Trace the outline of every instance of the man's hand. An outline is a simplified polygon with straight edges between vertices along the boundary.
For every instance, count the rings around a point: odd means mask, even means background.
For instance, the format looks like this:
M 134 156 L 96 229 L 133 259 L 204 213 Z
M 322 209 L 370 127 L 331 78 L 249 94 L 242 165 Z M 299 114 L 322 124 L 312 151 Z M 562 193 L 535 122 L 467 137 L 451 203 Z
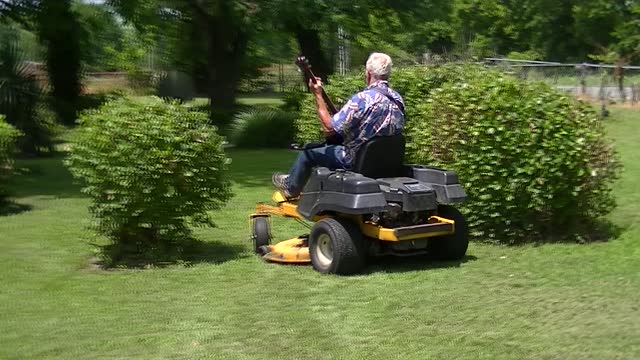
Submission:
M 317 77 L 315 79 L 315 84 L 313 80 L 314 79 L 309 79 L 309 88 L 312 93 L 317 96 L 320 96 L 322 93 L 322 83 L 321 78 Z

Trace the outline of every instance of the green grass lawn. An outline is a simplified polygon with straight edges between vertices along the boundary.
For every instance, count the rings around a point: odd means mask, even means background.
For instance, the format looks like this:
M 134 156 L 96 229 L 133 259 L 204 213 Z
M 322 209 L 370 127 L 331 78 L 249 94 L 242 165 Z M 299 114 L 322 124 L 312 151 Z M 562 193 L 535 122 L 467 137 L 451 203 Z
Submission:
M 366 274 L 352 277 L 322 276 L 309 267 L 266 264 L 251 254 L 248 216 L 256 202 L 270 200 L 270 172 L 287 169 L 294 154 L 287 151 L 232 151 L 235 198 L 216 215 L 219 228 L 197 230 L 198 238 L 204 241 L 201 258 L 192 265 L 140 270 L 97 271 L 88 265 L 96 238 L 84 229 L 89 219 L 85 200 L 58 159 L 20 161 L 23 173 L 14 180 L 15 204 L 0 217 L 0 359 L 276 359 L 289 358 L 340 359 L 640 359 L 640 141 L 640 113 L 615 109 L 607 125 L 627 168 L 616 189 L 619 207 L 610 217 L 625 230 L 620 237 L 606 243 L 506 247 L 472 244 L 462 264 L 430 263 L 420 259 L 390 259 L 370 268 Z M 274 219 L 274 235 L 281 239 L 304 232 L 294 221 Z
M 242 105 L 247 105 L 251 106 L 256 105 L 267 105 L 278 106 L 284 103 L 280 97 L 276 95 L 269 96 L 265 95 L 258 95 L 252 96 L 248 95 L 244 95 L 238 98 L 238 103 Z M 192 99 L 191 104 L 198 106 L 199 105 L 204 105 L 208 104 L 208 99 L 204 98 L 197 98 L 193 100 Z

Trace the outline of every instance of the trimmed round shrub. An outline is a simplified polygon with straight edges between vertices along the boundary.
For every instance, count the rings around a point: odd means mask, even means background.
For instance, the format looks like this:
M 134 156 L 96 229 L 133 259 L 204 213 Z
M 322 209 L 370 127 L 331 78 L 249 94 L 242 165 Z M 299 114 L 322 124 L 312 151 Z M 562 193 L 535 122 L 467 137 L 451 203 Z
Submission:
M 13 160 L 16 150 L 16 143 L 21 133 L 12 126 L 6 122 L 4 116 L 0 114 L 0 203 L 8 194 L 6 187 L 6 183 L 12 173 L 13 167 Z
M 117 256 L 145 255 L 153 260 L 164 255 L 165 249 L 174 249 L 181 239 L 186 240 L 191 234 L 188 224 L 214 226 L 209 212 L 218 209 L 232 196 L 230 182 L 226 176 L 228 160 L 222 147 L 223 139 L 209 123 L 207 114 L 191 110 L 174 102 L 164 102 L 158 98 L 147 100 L 123 99 L 107 103 L 98 109 L 87 111 L 79 119 L 80 126 L 73 143 L 66 163 L 73 175 L 84 183 L 83 192 L 91 198 L 90 212 L 95 216 L 97 231 L 113 240 L 112 251 L 106 256 L 113 262 Z
M 592 107 L 541 83 L 525 82 L 492 70 L 480 67 L 447 65 L 442 67 L 401 69 L 392 73 L 391 86 L 400 91 L 407 104 L 407 161 L 456 171 L 469 199 L 461 208 L 468 220 L 473 237 L 478 240 L 512 244 L 533 241 L 566 240 L 588 240 L 600 219 L 615 207 L 611 189 L 612 183 L 618 177 L 620 165 L 615 152 L 606 138 L 600 119 Z M 297 138 L 307 140 L 318 139 L 319 129 L 312 99 L 306 98 L 299 123 Z M 327 90 L 333 98 L 337 93 L 340 104 L 353 93 L 354 85 L 363 82 L 356 77 L 333 78 Z
M 496 72 L 470 69 L 465 81 L 445 84 L 432 92 L 426 102 L 419 107 L 427 121 L 415 121 L 409 130 L 409 152 L 413 161 L 449 168 L 456 171 L 463 182 L 471 200 L 464 207 L 476 236 L 510 243 L 591 236 L 590 232 L 596 220 L 615 208 L 610 184 L 617 178 L 619 165 L 613 150 L 607 141 L 599 118 L 593 108 L 553 89 L 542 83 L 523 82 Z
M 284 148 L 290 145 L 294 136 L 294 130 L 295 114 L 290 113 L 282 110 L 270 108 L 262 108 L 258 107 L 237 115 L 231 125 L 230 140 L 235 146 L 242 148 Z

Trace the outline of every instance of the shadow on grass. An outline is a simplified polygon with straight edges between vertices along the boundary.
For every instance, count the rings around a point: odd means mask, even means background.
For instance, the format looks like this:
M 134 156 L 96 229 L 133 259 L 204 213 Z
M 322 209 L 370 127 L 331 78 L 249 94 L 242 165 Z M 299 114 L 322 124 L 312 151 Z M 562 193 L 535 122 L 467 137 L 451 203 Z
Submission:
M 547 235 L 543 237 L 539 236 L 533 239 L 526 239 L 516 242 L 503 239 L 492 241 L 483 241 L 483 239 L 476 239 L 477 242 L 495 245 L 503 245 L 515 247 L 531 245 L 537 247 L 554 244 L 569 244 L 584 245 L 600 243 L 605 243 L 619 238 L 624 232 L 628 230 L 628 226 L 622 226 L 606 219 L 598 219 L 588 224 L 583 224 L 578 228 L 572 232 L 561 235 Z
M 17 203 L 10 201 L 2 201 L 0 204 L 0 216 L 4 216 L 17 215 L 31 210 L 33 206 L 24 204 Z
M 477 260 L 477 256 L 469 255 L 458 261 L 438 261 L 426 255 L 418 255 L 414 256 L 387 256 L 370 259 L 369 264 L 360 272 L 353 276 L 364 276 L 379 273 L 399 273 L 421 271 L 425 271 L 433 269 L 454 268 L 460 267 L 464 263 Z M 266 262 L 271 265 L 293 267 L 312 267 L 311 263 L 305 263 L 301 264 L 295 263 L 288 263 Z M 253 254 L 251 256 L 257 256 Z
M 177 244 L 165 246 L 159 249 L 148 250 L 144 252 L 135 252 L 114 244 L 104 245 L 93 245 L 100 249 L 101 258 L 92 259 L 90 264 L 92 268 L 105 270 L 162 268 L 174 265 L 191 266 L 202 263 L 219 264 L 250 256 L 246 251 L 246 247 L 239 245 L 216 242 L 209 242 L 196 239 L 190 239 Z
M 192 240 L 186 245 L 183 260 L 192 264 L 201 263 L 211 263 L 218 264 L 250 256 L 245 246 L 218 242 L 209 242 L 198 240 Z
M 575 242 L 582 243 L 607 242 L 619 238 L 628 228 L 628 226 L 622 226 L 609 220 L 604 220 L 600 219 L 585 227 L 580 233 L 580 237 Z
M 477 257 L 471 255 L 467 255 L 461 259 L 456 261 L 439 261 L 427 255 L 419 255 L 415 256 L 400 257 L 396 256 L 387 256 L 376 259 L 365 269 L 364 274 L 369 274 L 382 272 L 385 273 L 397 273 L 428 270 L 432 269 L 455 268 L 459 267 L 465 263 L 477 260 Z
M 74 182 L 72 175 L 65 166 L 63 162 L 65 154 L 59 153 L 54 156 L 45 158 L 23 159 L 17 161 L 15 167 L 15 173 L 9 183 L 11 196 L 16 198 L 34 196 L 50 196 L 62 198 L 76 198 L 83 197 L 80 191 L 80 186 Z

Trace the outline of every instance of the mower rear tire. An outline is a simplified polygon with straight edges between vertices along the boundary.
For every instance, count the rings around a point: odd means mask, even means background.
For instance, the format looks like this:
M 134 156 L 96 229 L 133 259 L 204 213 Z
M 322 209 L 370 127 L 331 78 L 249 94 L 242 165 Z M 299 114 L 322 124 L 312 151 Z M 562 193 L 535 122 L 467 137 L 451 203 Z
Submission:
M 252 219 L 252 233 L 253 249 L 255 253 L 263 255 L 262 252 L 264 252 L 261 248 L 269 245 L 271 240 L 270 226 L 268 217 L 264 216 L 259 216 Z
M 360 272 L 364 267 L 366 263 L 366 256 L 363 237 L 356 225 L 350 221 L 344 219 L 326 218 L 315 223 L 309 236 L 309 252 L 313 268 L 320 273 L 342 275 L 350 275 Z
M 446 261 L 460 260 L 464 257 L 468 248 L 468 230 L 465 218 L 456 208 L 446 205 L 441 205 L 438 209 L 438 216 L 454 220 L 455 224 L 455 232 L 449 235 L 436 237 L 429 240 L 427 246 L 427 250 L 430 255 L 437 260 Z

